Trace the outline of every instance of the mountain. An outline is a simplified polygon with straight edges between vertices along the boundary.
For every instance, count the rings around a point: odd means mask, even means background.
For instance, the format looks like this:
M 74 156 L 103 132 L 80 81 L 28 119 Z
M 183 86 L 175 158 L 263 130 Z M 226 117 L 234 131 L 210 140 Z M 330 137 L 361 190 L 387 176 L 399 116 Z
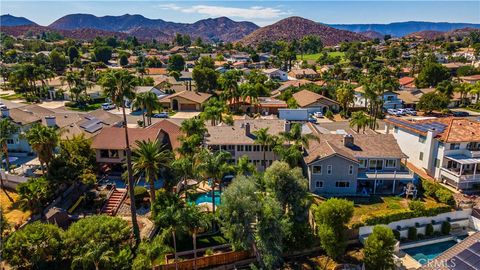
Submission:
M 435 40 L 444 36 L 446 32 L 429 30 L 426 30 L 422 31 L 411 33 L 405 36 L 405 37 L 410 38 L 420 39 L 429 40 Z
M 307 35 L 316 35 L 320 37 L 324 45 L 330 46 L 335 45 L 343 41 L 363 41 L 368 39 L 360 34 L 348 31 L 336 29 L 332 27 L 299 17 L 290 17 L 279 21 L 271 25 L 260 28 L 242 39 L 241 42 L 247 45 L 254 45 L 264 41 L 275 41 L 280 40 L 291 41 L 295 39 L 299 40 Z
M 9 14 L 5 14 L 0 16 L 0 24 L 2 27 L 7 26 L 14 26 L 31 25 L 35 25 L 37 24 L 28 19 L 23 17 L 19 17 L 13 16 Z
M 48 27 L 36 25 L 22 25 L 18 26 L 6 26 L 1 28 L 1 32 L 12 36 L 19 37 L 24 36 L 27 32 L 30 35 L 39 35 L 45 32 L 58 32 L 63 36 L 69 38 L 83 40 L 91 40 L 99 36 L 103 37 L 112 36 L 116 36 L 121 39 L 125 39 L 129 36 L 124 33 L 113 32 L 96 29 L 85 29 L 65 30 L 61 30 L 53 29 Z
M 394 36 L 400 37 L 405 36 L 411 33 L 423 31 L 443 31 L 441 32 L 451 31 L 457 29 L 470 27 L 471 28 L 480 28 L 480 24 L 463 23 L 431 22 L 427 22 L 410 21 L 406 22 L 398 22 L 387 24 L 330 24 L 330 26 L 339 29 L 347 30 L 355 32 L 375 31 L 380 33 L 384 35 L 388 34 Z
M 421 31 L 412 33 L 404 37 L 411 38 L 429 40 L 434 40 L 443 38 L 446 39 L 455 39 L 462 38 L 469 35 L 472 32 L 476 32 L 480 33 L 480 29 L 478 28 L 462 28 L 446 32 L 438 31 Z
M 358 33 L 370 39 L 377 39 L 377 38 L 381 40 L 384 38 L 384 35 L 381 33 L 374 31 L 371 30 L 369 31 L 360 32 Z
M 168 22 L 160 19 L 150 19 L 140 15 L 133 15 L 127 14 L 120 16 L 107 16 L 99 17 L 89 14 L 70 14 L 59 19 L 48 26 L 54 29 L 69 30 L 89 28 L 115 32 L 121 32 L 133 35 L 138 35 L 146 39 L 150 39 L 154 38 L 160 41 L 170 41 L 176 33 L 188 34 L 194 38 L 199 37 L 206 40 L 213 40 L 234 41 L 243 37 L 257 29 L 258 26 L 250 22 L 237 22 L 225 17 L 201 20 L 192 24 Z

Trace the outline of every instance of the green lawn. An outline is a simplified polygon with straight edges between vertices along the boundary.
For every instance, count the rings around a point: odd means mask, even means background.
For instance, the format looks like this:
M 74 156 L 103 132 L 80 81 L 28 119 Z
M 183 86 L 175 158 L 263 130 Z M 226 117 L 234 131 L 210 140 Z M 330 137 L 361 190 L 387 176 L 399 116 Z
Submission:
M 69 107 L 67 106 L 68 109 L 76 111 L 81 111 L 86 112 L 95 110 L 101 108 L 101 104 L 103 103 L 92 103 L 94 104 L 90 104 L 82 108 L 76 107 Z
M 316 61 L 322 54 L 323 53 L 318 53 L 314 54 L 307 54 L 303 55 L 303 59 L 301 54 L 298 54 L 297 57 L 298 60 L 312 60 Z M 335 51 L 333 52 L 329 52 L 328 55 L 334 57 L 338 56 L 342 58 L 341 59 L 340 63 L 346 63 L 347 61 L 345 58 L 345 53 L 343 52 Z
M 220 234 L 217 234 L 213 235 L 203 236 L 197 237 L 197 247 L 198 249 L 203 248 L 226 244 L 228 243 L 226 238 L 222 237 L 224 236 Z M 191 250 L 193 249 L 193 245 L 192 238 L 190 237 L 185 237 L 182 239 L 177 240 L 177 243 L 178 251 L 182 251 Z
M 13 100 L 24 99 L 24 98 L 23 94 L 2 94 L 1 93 L 0 98 L 7 100 Z

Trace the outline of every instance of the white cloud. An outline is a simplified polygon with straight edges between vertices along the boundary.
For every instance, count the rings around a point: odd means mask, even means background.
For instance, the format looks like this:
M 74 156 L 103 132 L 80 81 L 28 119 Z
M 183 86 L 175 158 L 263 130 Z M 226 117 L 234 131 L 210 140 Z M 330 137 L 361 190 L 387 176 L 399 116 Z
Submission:
M 158 7 L 165 10 L 169 10 L 176 11 L 184 13 L 196 13 L 216 17 L 226 16 L 227 17 L 247 19 L 270 19 L 277 18 L 283 15 L 289 14 L 289 12 L 281 10 L 277 8 L 254 6 L 247 8 L 241 8 L 220 6 L 206 5 L 196 5 L 189 7 L 184 7 L 171 3 L 173 4 L 164 4 L 158 5 Z

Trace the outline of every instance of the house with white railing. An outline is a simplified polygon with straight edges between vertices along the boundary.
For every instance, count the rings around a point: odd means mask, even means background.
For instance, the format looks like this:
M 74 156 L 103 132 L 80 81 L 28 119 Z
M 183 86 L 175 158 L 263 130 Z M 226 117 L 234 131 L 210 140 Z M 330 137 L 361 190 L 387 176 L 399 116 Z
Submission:
M 407 120 L 396 118 L 392 118 L 386 119 L 386 132 L 393 134 L 403 152 L 410 157 L 409 161 L 418 168 L 425 170 L 425 172 L 434 178 L 460 190 L 465 190 L 476 188 L 480 183 L 480 121 L 463 118 L 448 117 L 446 118 L 435 118 L 416 120 Z

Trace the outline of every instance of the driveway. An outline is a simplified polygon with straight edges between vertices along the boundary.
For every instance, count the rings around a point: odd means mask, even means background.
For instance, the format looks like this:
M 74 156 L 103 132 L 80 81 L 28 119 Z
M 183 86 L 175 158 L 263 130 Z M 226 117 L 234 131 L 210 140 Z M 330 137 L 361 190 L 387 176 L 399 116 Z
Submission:
M 37 105 L 39 106 L 48 109 L 56 109 L 62 107 L 64 107 L 67 101 L 45 101 Z
M 201 113 L 199 112 L 177 112 L 176 114 L 171 117 L 171 118 L 184 119 L 188 119 L 193 118 L 199 115 Z
M 455 108 L 450 110 L 453 111 L 466 112 L 468 113 L 472 116 L 480 116 L 480 112 L 477 112 L 469 110 L 462 108 Z

